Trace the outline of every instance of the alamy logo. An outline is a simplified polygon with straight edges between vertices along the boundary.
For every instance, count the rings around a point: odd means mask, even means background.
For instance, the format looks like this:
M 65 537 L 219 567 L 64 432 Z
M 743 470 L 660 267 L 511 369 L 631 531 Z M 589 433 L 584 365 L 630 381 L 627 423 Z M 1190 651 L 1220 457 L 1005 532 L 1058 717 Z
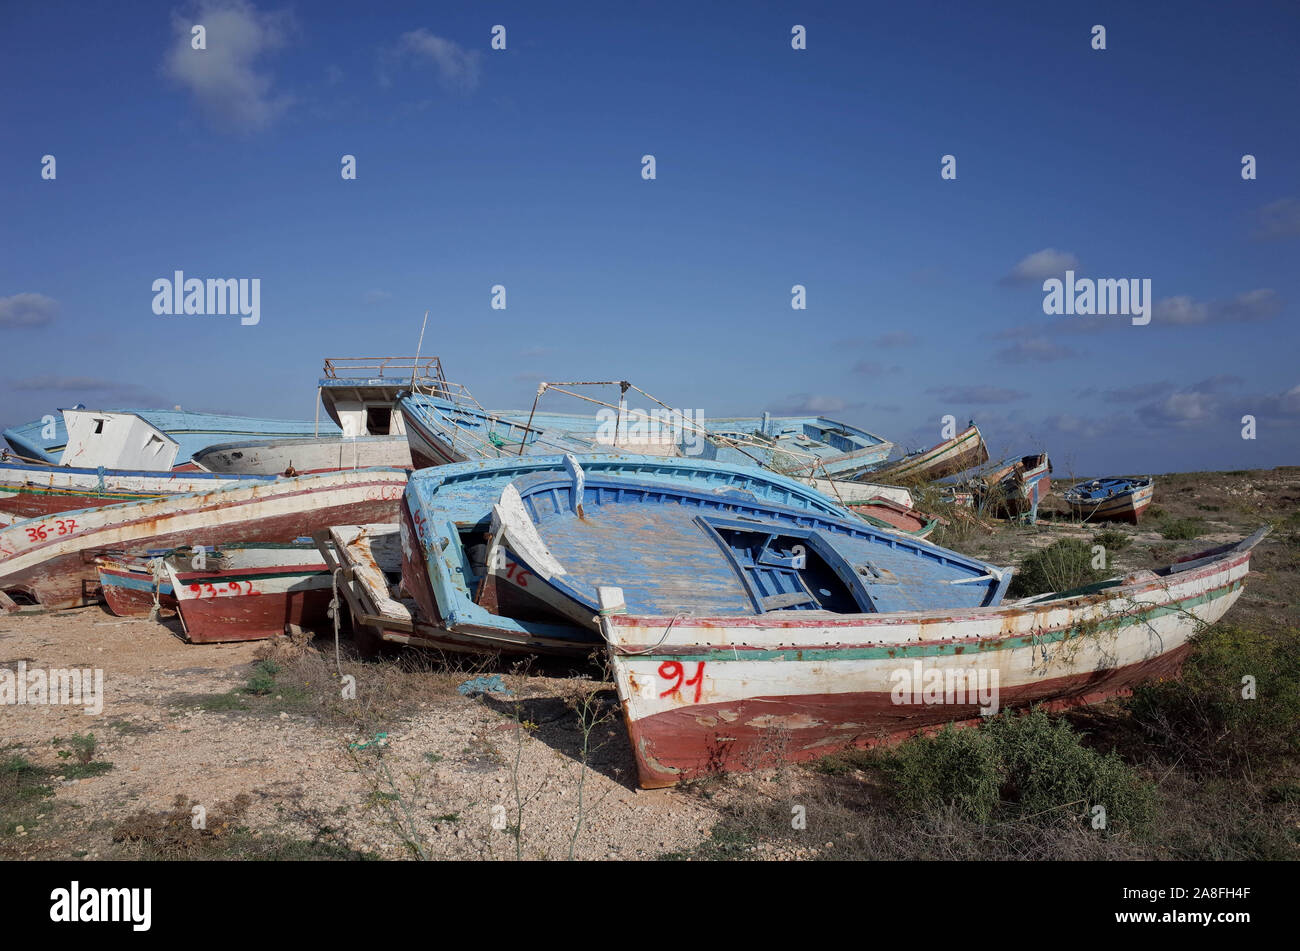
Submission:
M 148 931 L 151 926 L 151 908 L 152 890 L 148 888 L 81 888 L 78 881 L 73 880 L 69 888 L 54 889 L 50 894 L 51 902 L 50 921 L 64 923 L 87 922 L 130 922 L 136 932 Z
M 257 325 L 260 320 L 260 278 L 214 279 L 185 278 L 183 272 L 178 269 L 172 279 L 160 278 L 153 282 L 152 289 L 155 293 L 152 304 L 153 312 L 158 315 L 241 315 L 241 325 Z
M 603 408 L 597 412 L 596 442 L 604 446 L 627 448 L 631 446 L 680 446 L 687 456 L 699 455 L 706 443 L 703 410 L 655 409 L 650 411 Z
M 945 667 L 926 667 L 918 660 L 909 667 L 902 667 L 892 671 L 889 678 L 894 685 L 891 691 L 891 702 L 897 705 L 977 705 L 982 715 L 995 715 L 999 709 L 999 669 L 969 669 Z
M 98 716 L 103 710 L 103 684 L 104 674 L 102 669 L 28 668 L 25 661 L 19 661 L 14 669 L 6 667 L 0 668 L 0 705 L 81 705 L 87 715 Z
M 1044 313 L 1050 315 L 1113 315 L 1132 316 L 1133 325 L 1147 325 L 1151 318 L 1151 279 L 1076 279 L 1073 270 L 1066 270 L 1065 281 L 1055 278 L 1045 280 L 1042 286 L 1045 296 L 1043 304 Z

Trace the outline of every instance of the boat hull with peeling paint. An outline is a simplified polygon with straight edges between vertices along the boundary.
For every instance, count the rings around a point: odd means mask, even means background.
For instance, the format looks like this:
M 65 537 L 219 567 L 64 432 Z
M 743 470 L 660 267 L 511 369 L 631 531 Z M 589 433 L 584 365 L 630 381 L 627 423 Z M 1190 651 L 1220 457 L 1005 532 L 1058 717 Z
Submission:
M 279 564 L 204 572 L 179 572 L 169 566 L 166 570 L 186 638 L 193 643 L 214 643 L 266 639 L 283 634 L 289 626 L 321 630 L 329 623 L 329 608 L 333 597 L 331 573 L 314 545 L 310 550 L 282 549 Z
M 117 553 L 137 554 L 151 550 L 257 542 L 288 542 L 334 524 L 394 520 L 406 481 L 405 470 L 367 469 L 239 485 L 213 491 L 67 512 L 42 520 L 30 519 L 0 529 L 0 589 L 16 602 L 61 609 L 94 602 L 99 588 L 96 558 Z
M 427 631 L 439 629 L 460 648 L 586 655 L 603 644 L 589 614 L 576 620 L 565 613 L 576 610 L 565 598 L 539 606 L 532 594 L 546 589 L 525 566 L 503 549 L 493 563 L 488 552 L 493 509 L 504 490 L 514 479 L 538 473 L 566 471 L 565 456 L 553 455 L 467 462 L 419 471 L 412 475 L 401 512 L 402 586 L 414 602 L 415 620 Z M 598 454 L 577 457 L 587 473 L 689 485 L 712 494 L 731 493 L 750 501 L 763 500 L 807 513 L 847 519 L 855 517 L 832 499 L 795 480 L 757 468 L 681 458 Z
M 1239 543 L 1208 551 L 1157 571 L 1141 571 L 1085 589 L 973 610 L 848 616 L 673 617 L 620 615 L 622 592 L 609 589 L 601 623 L 643 787 L 661 787 L 721 770 L 739 770 L 821 757 L 845 748 L 870 746 L 950 723 L 977 720 L 982 713 L 1037 703 L 1065 706 L 1125 694 L 1140 680 L 1177 675 L 1195 633 L 1222 617 L 1241 594 L 1252 550 L 1267 529 Z
M 1075 516 L 1086 521 L 1123 521 L 1137 524 L 1143 514 L 1151 504 L 1154 493 L 1154 478 L 1123 478 L 1119 479 L 1103 479 L 1077 485 L 1066 491 L 1063 496 Z
M 207 491 L 239 484 L 269 480 L 272 476 L 236 476 L 197 472 L 171 471 L 161 472 L 62 467 L 28 463 L 0 463 L 0 513 L 9 513 L 17 520 L 42 517 L 84 508 Z
M 890 482 L 919 483 L 940 479 L 960 472 L 988 461 L 989 455 L 978 427 L 972 424 L 967 429 L 927 450 L 911 454 L 895 462 L 869 472 L 869 478 Z

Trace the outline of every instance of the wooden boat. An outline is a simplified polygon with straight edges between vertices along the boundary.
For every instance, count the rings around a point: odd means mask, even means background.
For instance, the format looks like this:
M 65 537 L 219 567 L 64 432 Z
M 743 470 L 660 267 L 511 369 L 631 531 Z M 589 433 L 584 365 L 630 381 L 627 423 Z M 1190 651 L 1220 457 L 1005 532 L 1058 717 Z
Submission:
M 799 477 L 801 481 L 846 506 L 867 502 L 881 498 L 906 508 L 911 508 L 914 503 L 911 493 L 907 488 L 852 479 L 831 479 Z
M 944 608 L 948 610 L 996 604 L 1004 594 L 1012 573 L 892 530 L 884 531 L 853 518 L 792 508 L 748 495 L 702 491 L 694 485 L 592 472 L 570 457 L 565 471 L 539 472 L 514 478 L 494 506 L 487 565 L 516 564 L 516 570 L 488 569 L 486 598 L 511 606 L 506 612 L 561 617 L 577 624 L 596 625 L 601 585 L 619 585 L 631 610 L 645 614 L 729 616 L 875 612 Z
M 1046 452 L 1025 456 L 1002 463 L 992 471 L 973 481 L 975 494 L 981 509 L 992 514 L 1035 523 L 1039 503 L 1050 491 L 1051 464 Z
M 96 468 L 71 468 L 32 462 L 0 462 L 0 512 L 12 515 L 16 519 L 39 518 L 83 508 L 207 491 L 234 485 L 244 485 L 271 480 L 273 476 L 232 476 L 198 472 L 111 470 Z
M 873 524 L 894 529 L 918 537 L 926 537 L 943 521 L 940 517 L 928 515 L 885 498 L 873 498 L 864 501 L 849 503 L 847 507 L 856 514 L 866 519 Z
M 395 523 L 332 527 L 313 536 L 347 604 L 354 641 L 364 654 L 372 654 L 384 643 L 452 651 L 583 655 L 599 645 L 587 630 L 572 626 L 522 623 L 519 630 L 497 629 L 485 624 L 465 633 L 460 624 L 449 630 L 429 618 L 403 586 L 403 536 L 411 531 Z
M 179 572 L 169 564 L 165 568 L 186 637 L 192 643 L 213 643 L 265 639 L 283 634 L 289 625 L 305 628 L 324 628 L 329 622 L 329 609 L 333 598 L 331 573 L 314 544 L 305 547 L 283 548 L 278 551 L 278 563 L 237 569 L 225 567 L 209 571 Z
M 1222 617 L 1241 593 L 1252 549 L 1268 531 L 1264 529 L 1240 543 L 1216 548 L 1155 571 L 1142 570 L 1087 588 L 989 607 L 849 615 L 806 612 L 770 612 L 749 617 L 640 613 L 616 586 L 602 591 L 601 621 L 642 787 L 662 787 L 718 770 L 743 770 L 777 761 L 814 759 L 844 748 L 867 746 L 953 721 L 968 721 L 1001 708 L 1044 702 L 1061 707 L 1125 694 L 1142 679 L 1177 676 L 1195 633 Z
M 555 455 L 461 463 L 417 471 L 411 478 L 402 509 L 402 587 L 410 596 L 423 640 L 436 636 L 446 645 L 490 650 L 586 654 L 602 643 L 590 616 L 576 620 L 549 608 L 538 610 L 526 593 L 532 582 L 530 573 L 504 549 L 489 553 L 493 511 L 504 490 L 517 478 L 540 473 L 568 473 L 578 464 L 589 477 L 623 477 L 666 486 L 668 492 L 684 486 L 725 508 L 760 503 L 778 504 L 789 510 L 844 519 L 854 518 L 845 508 L 802 483 L 765 470 L 698 460 L 595 454 L 573 458 Z M 378 574 L 371 572 L 371 593 L 360 592 L 357 598 L 374 604 L 385 596 L 385 587 L 377 580 L 385 568 L 380 564 Z M 374 623 L 382 639 L 402 642 L 396 635 L 411 632 Z M 332 544 L 335 560 L 352 558 L 346 542 Z M 366 608 L 359 613 L 377 616 L 383 613 Z
M 1154 479 L 1149 478 L 1105 478 L 1077 484 L 1062 495 L 1073 513 L 1086 521 L 1125 521 L 1137 524 L 1143 512 L 1150 506 L 1154 492 Z
M 98 593 L 98 573 L 94 560 L 105 555 L 201 545 L 208 548 L 243 542 L 288 542 L 334 524 L 394 520 L 406 479 L 405 470 L 368 469 L 238 485 L 206 492 L 78 510 L 43 519 L 29 519 L 0 529 L 0 590 L 14 604 L 58 609 L 92 602 Z
M 943 478 L 987 462 L 990 457 L 977 426 L 972 423 L 967 429 L 927 450 L 912 453 L 895 462 L 869 472 L 871 479 L 892 482 L 921 483 Z
M 822 417 L 777 417 L 733 418 L 685 424 L 675 430 L 671 424 L 652 432 L 635 413 L 625 413 L 623 424 L 606 433 L 607 422 L 597 415 L 484 410 L 463 388 L 454 395 L 412 394 L 399 401 L 415 467 L 421 468 L 474 459 L 508 458 L 538 454 L 627 452 L 642 455 L 671 456 L 767 468 L 793 477 L 848 477 L 876 465 L 888 456 L 893 444 L 862 429 Z
M 192 456 L 206 447 L 237 438 L 252 440 L 315 435 L 319 427 L 311 421 L 293 421 L 186 412 L 178 410 L 129 409 L 108 411 L 108 414 L 137 417 L 176 444 L 173 469 L 193 468 Z M 27 459 L 57 465 L 63 462 L 62 456 L 69 444 L 69 430 L 64 417 L 68 411 L 62 411 L 60 416 L 50 421 L 36 421 L 6 430 L 2 434 L 16 454 Z M 104 415 L 82 410 L 89 416 Z M 122 468 L 143 468 L 125 464 Z M 325 424 L 327 429 L 334 429 L 332 424 Z
M 101 597 L 112 614 L 123 617 L 143 617 L 149 615 L 156 603 L 164 610 L 176 611 L 176 604 L 168 569 L 174 569 L 184 580 L 222 578 L 228 575 L 238 581 L 247 571 L 310 563 L 323 567 L 315 544 L 302 539 L 286 543 L 240 544 L 225 545 L 199 553 L 192 548 L 166 549 L 144 552 L 134 557 L 103 557 L 96 560 Z
M 843 481 L 877 467 L 889 456 L 894 444 L 876 434 L 840 421 L 821 416 L 795 417 L 773 416 L 765 413 L 760 417 L 710 419 L 706 425 L 712 438 L 702 458 L 743 464 L 757 462 L 765 467 L 796 477 L 826 477 Z
M 194 454 L 195 463 L 212 472 L 230 473 L 280 474 L 289 471 L 299 474 L 376 466 L 409 468 L 413 465 L 403 415 L 398 405 L 399 396 L 417 387 L 444 397 L 456 388 L 446 382 L 439 358 L 392 357 L 384 358 L 327 358 L 318 386 L 319 403 L 337 429 L 324 434 L 218 443 Z

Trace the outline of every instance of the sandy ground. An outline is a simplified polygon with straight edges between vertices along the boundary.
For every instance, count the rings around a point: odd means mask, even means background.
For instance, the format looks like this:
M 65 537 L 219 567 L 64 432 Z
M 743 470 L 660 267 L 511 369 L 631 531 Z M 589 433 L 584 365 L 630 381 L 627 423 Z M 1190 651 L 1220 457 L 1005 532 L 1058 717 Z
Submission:
M 389 858 L 515 858 L 556 858 L 574 857 L 640 859 L 689 851 L 708 838 L 719 815 L 718 802 L 693 790 L 638 791 L 627 737 L 605 691 L 599 695 L 606 718 L 589 736 L 589 769 L 582 766 L 583 731 L 568 698 L 597 690 L 589 669 L 495 667 L 513 694 L 468 698 L 454 689 L 476 671 L 406 670 L 350 660 L 347 669 L 359 671 L 359 699 L 374 704 L 369 716 L 324 715 L 334 698 L 332 638 L 324 634 L 302 664 L 286 663 L 273 696 L 244 696 L 263 644 L 191 645 L 180 639 L 176 620 L 123 620 L 95 607 L 57 613 L 0 616 L 0 667 L 101 668 L 106 702 L 97 717 L 71 706 L 0 706 L 0 749 L 56 771 L 70 763 L 68 738 L 94 733 L 94 761 L 111 764 L 100 776 L 55 780 L 54 793 L 22 830 L 0 831 L 0 858 L 132 858 L 146 853 L 114 833 L 141 810 L 162 814 L 179 795 L 218 816 L 240 795 L 249 800 L 237 823 L 255 835 L 271 835 Z M 1128 531 L 1132 542 L 1117 558 L 1119 568 L 1154 564 L 1240 537 L 1266 518 L 1300 511 L 1300 470 L 1275 470 L 1268 473 L 1175 476 L 1164 480 L 1155 501 L 1175 515 L 1205 518 L 1204 531 L 1197 539 L 1169 542 L 1152 525 Z M 1228 620 L 1299 624 L 1295 526 L 1261 547 L 1247 593 Z M 1088 538 L 1097 528 L 1046 523 L 1036 528 L 1006 526 L 953 546 L 998 561 L 1071 533 Z M 759 774 L 732 786 L 732 795 L 759 795 L 773 778 Z M 521 834 L 511 832 L 521 814 Z

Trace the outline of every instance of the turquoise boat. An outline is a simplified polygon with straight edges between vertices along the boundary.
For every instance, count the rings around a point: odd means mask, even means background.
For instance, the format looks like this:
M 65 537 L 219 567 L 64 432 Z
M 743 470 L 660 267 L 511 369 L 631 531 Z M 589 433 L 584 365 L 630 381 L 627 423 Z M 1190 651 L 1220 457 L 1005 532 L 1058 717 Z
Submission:
M 666 492 L 689 491 L 728 510 L 758 504 L 835 520 L 855 518 L 830 498 L 795 480 L 763 470 L 708 461 L 609 454 L 570 456 L 550 454 L 449 464 L 412 473 L 402 505 L 402 582 L 418 608 L 420 642 L 481 649 L 584 654 L 600 644 L 599 636 L 591 623 L 578 623 L 535 607 L 514 594 L 529 588 L 529 574 L 506 552 L 497 557 L 489 554 L 494 508 L 513 480 L 542 473 L 567 479 L 574 463 L 592 478 L 618 478 L 663 486 Z
M 888 456 L 894 445 L 876 434 L 826 417 L 760 417 L 705 420 L 658 419 L 631 414 L 614 423 L 612 413 L 576 414 L 484 410 L 479 405 L 425 394 L 408 394 L 399 402 L 414 465 L 421 468 L 475 459 L 494 459 L 553 453 L 596 453 L 623 451 L 646 455 L 681 457 L 736 465 L 764 467 L 790 476 L 847 478 L 877 466 Z

